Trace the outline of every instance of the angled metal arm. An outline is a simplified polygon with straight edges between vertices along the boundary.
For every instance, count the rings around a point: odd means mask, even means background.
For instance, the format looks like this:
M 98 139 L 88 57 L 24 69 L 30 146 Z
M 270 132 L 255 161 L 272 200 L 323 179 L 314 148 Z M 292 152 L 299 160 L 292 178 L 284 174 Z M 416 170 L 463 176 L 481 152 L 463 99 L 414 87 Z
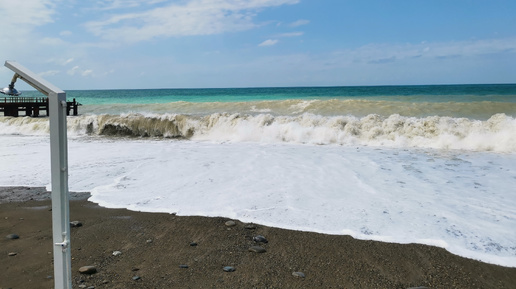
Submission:
M 15 78 L 19 78 L 23 80 L 34 88 L 42 93 L 47 96 L 51 93 L 63 93 L 65 92 L 26 68 L 20 64 L 14 61 L 6 61 L 5 66 L 10 69 L 16 73 L 14 77 L 12 82 L 15 82 Z

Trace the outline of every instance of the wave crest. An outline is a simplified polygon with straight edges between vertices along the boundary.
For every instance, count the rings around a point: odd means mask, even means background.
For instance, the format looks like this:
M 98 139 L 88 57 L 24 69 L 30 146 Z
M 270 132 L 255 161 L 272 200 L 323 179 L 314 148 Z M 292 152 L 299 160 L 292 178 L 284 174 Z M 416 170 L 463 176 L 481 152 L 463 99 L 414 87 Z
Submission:
M 364 117 L 346 116 L 323 116 L 306 113 L 296 116 L 274 116 L 270 114 L 261 114 L 253 115 L 234 113 L 216 113 L 204 116 L 196 116 L 181 114 L 151 114 L 147 115 L 133 113 L 120 115 L 86 115 L 68 118 L 68 130 L 70 136 L 94 135 L 105 136 L 179 138 L 208 141 L 261 142 L 268 143 L 283 142 L 296 143 L 381 146 L 396 147 L 414 147 L 444 149 L 458 149 L 480 151 L 516 152 L 516 119 L 504 114 L 495 114 L 486 121 L 437 116 L 421 117 L 407 117 L 395 114 L 385 117 L 375 114 L 371 114 Z M 5 134 L 48 134 L 48 120 L 44 118 L 15 118 L 5 117 L 0 119 L 0 133 Z

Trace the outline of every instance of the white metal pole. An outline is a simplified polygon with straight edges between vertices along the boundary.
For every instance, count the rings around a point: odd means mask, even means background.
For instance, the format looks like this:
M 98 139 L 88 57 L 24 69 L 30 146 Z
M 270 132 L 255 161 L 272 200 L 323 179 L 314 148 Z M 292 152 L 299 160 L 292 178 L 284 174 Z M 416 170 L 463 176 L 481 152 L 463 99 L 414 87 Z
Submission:
M 16 73 L 17 77 L 13 78 L 13 82 L 18 78 L 23 80 L 36 89 L 49 97 L 50 132 L 51 174 L 52 195 L 52 223 L 54 250 L 54 281 L 56 289 L 72 289 L 71 276 L 70 224 L 69 209 L 68 174 L 66 109 L 67 109 L 66 98 L 66 93 L 45 80 L 36 74 L 14 61 L 6 61 L 5 66 Z
M 50 128 L 51 167 L 52 201 L 52 208 L 54 251 L 54 272 L 55 288 L 71 289 L 71 263 L 69 207 L 67 144 L 66 105 L 66 93 L 49 93 L 49 100 Z

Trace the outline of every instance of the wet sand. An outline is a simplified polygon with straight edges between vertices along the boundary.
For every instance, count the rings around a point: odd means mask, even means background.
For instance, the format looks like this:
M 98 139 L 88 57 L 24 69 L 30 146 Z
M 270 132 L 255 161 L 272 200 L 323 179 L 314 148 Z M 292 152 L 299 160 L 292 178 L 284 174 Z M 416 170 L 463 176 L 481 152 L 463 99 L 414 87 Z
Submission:
M 338 236 L 288 230 L 263 226 L 257 223 L 253 229 L 238 221 L 231 227 L 226 226 L 227 218 L 186 217 L 169 214 L 136 212 L 123 209 L 106 209 L 87 201 L 88 194 L 73 193 L 70 205 L 71 221 L 79 221 L 84 225 L 71 228 L 72 271 L 74 288 L 186 288 L 405 288 L 416 287 L 439 288 L 516 288 L 516 269 L 498 266 L 456 256 L 441 248 L 415 244 L 397 244 L 358 240 L 348 236 Z M 53 288 L 51 209 L 50 194 L 42 188 L 2 187 L 0 193 L 0 288 Z M 96 266 L 97 273 L 90 275 L 79 274 L 79 268 L 87 265 Z M 263 254 L 248 251 L 251 246 L 260 246 L 267 250 Z M 256 243 L 252 238 L 258 235 L 264 236 L 269 243 Z M 12 240 L 5 237 L 10 234 L 17 234 L 21 238 Z M 235 272 L 223 272 L 225 266 L 235 267 Z M 305 278 L 294 276 L 292 272 L 302 272 Z M 113 251 L 121 251 L 120 255 L 114 256 Z

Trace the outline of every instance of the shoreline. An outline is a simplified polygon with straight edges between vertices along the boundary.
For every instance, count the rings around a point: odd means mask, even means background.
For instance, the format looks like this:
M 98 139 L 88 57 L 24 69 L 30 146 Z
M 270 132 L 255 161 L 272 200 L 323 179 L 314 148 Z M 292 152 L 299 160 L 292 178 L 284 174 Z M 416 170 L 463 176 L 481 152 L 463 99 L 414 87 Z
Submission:
M 163 213 L 148 213 L 131 211 L 124 209 L 107 209 L 88 201 L 89 193 L 71 193 L 70 212 L 72 221 L 80 221 L 84 226 L 71 228 L 72 276 L 74 286 L 83 285 L 99 288 L 359 288 L 405 288 L 416 287 L 439 288 L 513 288 L 516 283 L 516 268 L 503 267 L 457 256 L 437 247 L 417 244 L 399 244 L 360 240 L 344 235 L 339 236 L 288 230 L 254 224 L 255 228 L 250 228 L 246 224 L 235 220 L 235 226 L 226 226 L 227 218 L 190 216 L 186 217 Z M 51 209 L 50 194 L 44 188 L 0 187 L 0 248 L 0 288 L 48 288 L 53 286 Z M 97 267 L 97 273 L 90 275 L 78 273 L 80 267 L 89 265 Z M 252 246 L 261 246 L 267 252 L 257 253 L 248 251 Z M 259 235 L 266 237 L 269 243 L 254 242 L 252 238 Z M 13 241 L 5 237 L 9 234 L 17 234 L 21 237 Z M 221 269 L 227 265 L 235 268 L 235 272 L 225 272 Z M 302 272 L 306 277 L 293 276 L 294 272 Z M 114 256 L 113 251 L 120 251 L 122 255 Z

